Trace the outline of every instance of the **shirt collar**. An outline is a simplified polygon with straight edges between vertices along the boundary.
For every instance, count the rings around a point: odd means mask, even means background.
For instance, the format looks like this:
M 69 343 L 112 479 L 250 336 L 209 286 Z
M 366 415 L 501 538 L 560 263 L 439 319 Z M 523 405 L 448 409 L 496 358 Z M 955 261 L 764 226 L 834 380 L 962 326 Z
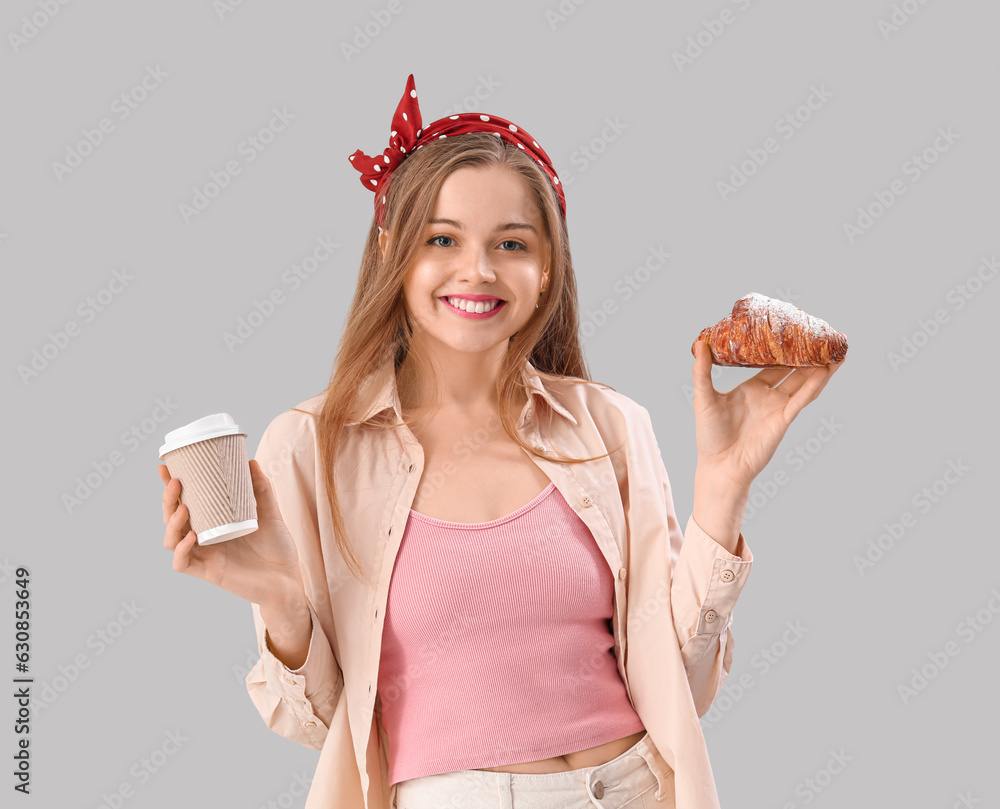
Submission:
M 401 408 L 394 369 L 394 364 L 391 360 L 384 363 L 368 376 L 362 386 L 346 426 L 372 421 L 386 410 L 390 410 L 394 413 L 397 423 L 402 421 Z M 573 425 L 578 426 L 577 420 L 556 398 L 544 384 L 537 371 L 529 360 L 525 359 L 522 369 L 522 379 L 530 394 L 540 396 L 556 412 L 570 421 Z

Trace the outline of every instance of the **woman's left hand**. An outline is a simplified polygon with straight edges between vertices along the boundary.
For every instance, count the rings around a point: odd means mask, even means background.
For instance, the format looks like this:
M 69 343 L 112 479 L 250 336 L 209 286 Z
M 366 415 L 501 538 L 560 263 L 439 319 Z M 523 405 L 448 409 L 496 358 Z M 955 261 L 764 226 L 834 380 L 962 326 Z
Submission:
M 696 357 L 693 372 L 694 389 L 693 406 L 695 413 L 699 467 L 711 469 L 740 486 L 748 487 L 769 462 L 791 422 L 804 407 L 818 397 L 821 391 L 844 362 L 805 368 L 783 368 L 764 369 L 729 392 L 721 393 L 715 390 L 711 377 L 712 365 L 710 348 L 704 340 L 698 340 L 695 346 Z

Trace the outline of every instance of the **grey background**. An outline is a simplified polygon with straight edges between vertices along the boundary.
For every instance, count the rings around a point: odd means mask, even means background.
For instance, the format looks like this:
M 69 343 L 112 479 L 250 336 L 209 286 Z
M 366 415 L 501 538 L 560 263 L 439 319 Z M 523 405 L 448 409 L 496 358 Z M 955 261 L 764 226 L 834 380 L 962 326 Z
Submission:
M 956 293 L 999 248 L 997 4 L 980 2 L 528 3 L 401 2 L 390 4 L 236 3 L 70 3 L 49 19 L 38 3 L 18 0 L 3 10 L 0 254 L 5 288 L 6 523 L 0 555 L 0 644 L 5 675 L 12 671 L 14 567 L 31 568 L 34 693 L 52 698 L 32 717 L 33 794 L 16 805 L 101 807 L 124 781 L 134 790 L 125 807 L 301 805 L 319 754 L 268 732 L 246 693 L 243 677 L 257 656 L 250 605 L 173 569 L 163 546 L 157 452 L 164 432 L 208 413 L 229 411 L 248 433 L 251 454 L 270 419 L 322 389 L 329 377 L 374 201 L 346 157 L 356 149 L 380 154 L 408 74 L 413 71 L 425 122 L 460 110 L 490 112 L 526 126 L 548 152 L 567 185 L 567 214 L 583 312 L 618 307 L 603 325 L 584 317 L 591 375 L 646 405 L 653 417 L 682 525 L 690 513 L 696 451 L 689 395 L 692 339 L 750 290 L 791 301 L 849 336 L 849 360 L 816 402 L 802 411 L 756 484 L 743 529 L 756 563 L 734 618 L 735 656 L 728 686 L 703 721 L 722 802 L 728 807 L 998 805 L 996 667 L 1000 576 L 991 507 L 996 487 L 994 276 L 958 308 Z M 178 208 L 235 158 L 244 168 L 210 205 L 186 224 Z M 286 301 L 233 352 L 222 338 L 275 288 Z M 843 228 L 896 179 L 907 191 L 852 244 Z M 716 187 L 770 135 L 780 148 L 727 200 Z M 281 276 L 311 252 L 319 236 L 339 243 L 334 255 L 294 291 Z M 115 127 L 75 170 L 59 178 L 54 167 L 105 116 Z M 861 576 L 855 559 L 907 510 L 916 520 Z M 267 124 L 275 106 L 295 116 L 250 163 L 238 144 Z M 775 121 L 805 104 L 813 85 L 833 94 L 785 141 Z M 123 121 L 112 104 L 157 66 L 167 75 Z M 27 381 L 19 371 L 73 319 L 80 331 Z M 913 155 L 933 147 L 939 126 L 958 137 L 918 179 L 904 172 Z M 949 319 L 901 366 L 891 359 L 938 309 Z M 672 254 L 627 300 L 622 284 L 653 248 Z M 89 321 L 80 309 L 123 269 L 134 279 Z M 390 20 L 350 59 L 341 47 L 379 12 Z M 76 506 L 65 501 L 114 452 L 119 463 Z M 12 700 L 4 709 L 3 755 L 9 769 L 15 746 Z M 936 676 L 907 699 L 898 690 L 924 665 Z M 716 387 L 727 391 L 754 372 L 716 368 Z M 682 70 L 674 59 L 700 34 L 707 47 Z M 960 652 L 938 671 L 930 660 L 950 643 Z M 702 31 L 725 12 L 731 20 L 714 40 Z M 33 15 L 47 24 L 16 43 Z M 950 461 L 969 470 L 942 484 Z M 879 27 L 895 13 L 906 18 L 896 31 Z M 937 481 L 937 502 L 917 505 Z M 158 424 L 158 399 L 173 411 Z

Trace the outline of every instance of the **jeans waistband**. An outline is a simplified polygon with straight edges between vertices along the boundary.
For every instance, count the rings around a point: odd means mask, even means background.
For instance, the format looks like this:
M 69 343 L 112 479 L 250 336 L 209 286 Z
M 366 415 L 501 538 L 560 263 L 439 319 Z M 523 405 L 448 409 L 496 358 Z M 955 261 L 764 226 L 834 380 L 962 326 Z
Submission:
M 650 769 L 656 779 L 657 800 L 663 797 L 664 783 L 671 771 L 647 733 L 630 748 L 615 758 L 602 764 L 573 770 L 550 773 L 513 773 L 466 769 L 452 772 L 424 776 L 397 784 L 397 799 L 405 805 L 407 795 L 419 791 L 432 790 L 443 796 L 460 793 L 490 796 L 523 792 L 539 797 L 548 792 L 561 795 L 575 788 L 586 791 L 599 800 L 605 789 L 610 789 L 640 769 Z

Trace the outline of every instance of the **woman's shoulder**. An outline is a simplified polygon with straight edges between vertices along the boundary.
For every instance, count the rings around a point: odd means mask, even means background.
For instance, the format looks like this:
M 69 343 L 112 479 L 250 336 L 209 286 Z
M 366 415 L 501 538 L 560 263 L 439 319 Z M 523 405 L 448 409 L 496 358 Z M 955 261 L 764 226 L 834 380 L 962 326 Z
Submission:
M 576 377 L 540 375 L 544 386 L 560 404 L 575 417 L 578 423 L 593 421 L 599 424 L 606 421 L 610 418 L 629 426 L 638 419 L 644 421 L 649 418 L 647 409 L 630 397 L 606 383 Z
M 270 446 L 286 451 L 293 448 L 298 452 L 313 445 L 316 433 L 316 420 L 322 408 L 323 394 L 318 394 L 280 412 L 269 421 L 261 437 L 261 446 Z

